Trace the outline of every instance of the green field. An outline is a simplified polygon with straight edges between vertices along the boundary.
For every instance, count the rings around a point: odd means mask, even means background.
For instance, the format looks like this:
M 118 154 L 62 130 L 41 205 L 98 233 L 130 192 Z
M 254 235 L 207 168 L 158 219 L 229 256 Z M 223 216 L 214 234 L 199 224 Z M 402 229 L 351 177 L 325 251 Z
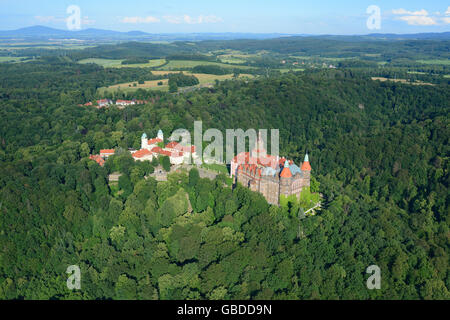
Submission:
M 85 59 L 78 61 L 78 63 L 83 64 L 93 63 L 104 67 L 114 67 L 121 66 L 121 62 L 124 60 L 103 59 L 97 58 L 87 58 L 89 59 Z
M 80 50 L 95 47 L 90 45 L 85 45 L 78 43 L 41 43 L 43 44 L 35 43 L 22 43 L 16 42 L 12 43 L 2 42 L 0 45 L 0 50 L 12 50 L 35 49 L 57 49 L 76 50 Z
M 431 64 L 446 65 L 450 65 L 450 59 L 431 59 L 427 60 L 417 60 L 418 63 L 427 64 Z
M 213 65 L 218 66 L 224 68 L 231 68 L 250 69 L 254 69 L 254 67 L 235 65 L 226 64 L 222 63 L 207 61 L 184 60 L 173 60 L 168 63 L 169 64 L 162 66 L 164 67 L 159 68 L 159 70 L 175 70 L 191 68 L 201 65 Z
M 125 61 L 123 60 L 103 59 L 95 58 L 87 58 L 89 59 L 85 59 L 78 61 L 78 63 L 85 64 L 89 63 L 93 63 L 102 66 L 106 68 L 150 68 L 162 66 L 166 61 L 165 59 L 153 59 L 148 61 L 150 62 L 143 64 L 132 64 L 122 65 L 122 61 Z
M 115 67 L 120 68 L 127 68 L 125 67 L 132 68 L 152 68 L 159 67 L 165 64 L 167 60 L 163 59 L 151 59 L 153 60 L 149 60 L 149 62 L 144 64 L 129 64 L 123 65 L 121 64 L 117 66 L 113 66 Z
M 0 63 L 5 62 L 20 62 L 20 58 L 21 59 L 26 57 L 12 57 L 8 56 L 4 57 L 0 56 Z
M 101 94 L 108 92 L 112 92 L 120 90 L 126 92 L 132 92 L 138 89 L 153 90 L 158 90 L 167 92 L 169 88 L 168 83 L 168 78 L 160 80 L 145 81 L 144 84 L 140 84 L 135 81 L 113 85 L 112 86 L 99 88 L 98 91 Z M 216 80 L 219 81 L 229 80 L 233 79 L 233 74 L 221 75 L 201 74 L 197 73 L 193 74 L 185 71 L 184 74 L 189 75 L 194 75 L 199 81 L 199 86 L 214 84 Z M 238 79 L 252 79 L 254 76 L 250 74 L 240 74 Z M 153 74 L 165 74 L 165 72 L 161 71 L 152 71 Z M 183 72 L 178 70 L 176 71 L 169 71 L 166 73 L 170 73 Z M 159 82 L 163 82 L 163 85 L 158 85 Z
M 300 68 L 283 68 L 279 69 L 281 73 L 286 73 L 291 71 L 296 72 L 300 71 L 304 71 L 306 69 Z

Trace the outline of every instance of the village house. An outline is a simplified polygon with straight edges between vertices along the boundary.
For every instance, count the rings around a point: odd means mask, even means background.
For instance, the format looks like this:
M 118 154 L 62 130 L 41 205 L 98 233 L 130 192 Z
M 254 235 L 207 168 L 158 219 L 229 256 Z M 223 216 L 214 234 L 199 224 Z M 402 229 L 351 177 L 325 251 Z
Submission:
M 99 155 L 90 155 L 89 159 L 90 159 L 97 162 L 100 166 L 103 166 L 105 164 L 105 160 Z
M 97 100 L 98 108 L 103 108 L 108 106 L 112 104 L 112 101 L 108 99 L 99 99 L 101 100 Z
M 115 154 L 115 150 L 113 149 L 103 149 L 101 150 L 100 151 L 100 156 L 105 159 L 106 159 L 111 156 Z
M 131 100 L 117 100 L 115 103 L 116 105 L 123 106 L 135 105 L 136 103 L 135 101 Z

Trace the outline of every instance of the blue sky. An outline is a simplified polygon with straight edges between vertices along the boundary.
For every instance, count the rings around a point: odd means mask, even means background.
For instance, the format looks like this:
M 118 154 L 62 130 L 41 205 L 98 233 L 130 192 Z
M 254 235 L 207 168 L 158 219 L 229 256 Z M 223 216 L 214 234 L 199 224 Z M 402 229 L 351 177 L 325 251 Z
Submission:
M 228 0 L 224 1 L 210 0 L 167 0 L 163 1 L 145 0 L 129 0 L 125 1 L 101 0 L 0 0 L 0 30 L 8 30 L 35 25 L 43 25 L 63 29 L 67 28 L 65 20 L 70 15 L 65 12 L 70 5 L 80 6 L 82 18 L 82 28 L 96 28 L 123 31 L 139 30 L 154 33 L 205 32 L 240 32 L 263 33 L 319 34 L 342 34 L 397 33 L 436 32 L 450 31 L 450 0 L 417 1 L 413 0 L 401 1 L 363 0 L 314 1 L 292 0 Z M 381 11 L 381 29 L 369 29 L 366 23 L 370 15 L 366 11 L 370 5 L 377 5 Z

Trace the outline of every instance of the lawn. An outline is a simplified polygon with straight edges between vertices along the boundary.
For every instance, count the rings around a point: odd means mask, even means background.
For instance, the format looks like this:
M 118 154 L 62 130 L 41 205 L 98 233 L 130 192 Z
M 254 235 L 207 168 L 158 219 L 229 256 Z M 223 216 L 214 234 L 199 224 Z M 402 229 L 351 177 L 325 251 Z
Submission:
M 205 163 L 201 165 L 201 167 L 206 169 L 221 173 L 223 173 L 227 175 L 229 175 L 229 173 L 228 169 L 226 165 L 216 164 L 207 164 Z
M 306 211 L 313 207 L 318 203 L 320 202 L 320 194 L 318 193 L 311 193 L 310 188 L 304 188 L 301 193 L 300 195 L 300 199 L 299 203 L 302 208 Z

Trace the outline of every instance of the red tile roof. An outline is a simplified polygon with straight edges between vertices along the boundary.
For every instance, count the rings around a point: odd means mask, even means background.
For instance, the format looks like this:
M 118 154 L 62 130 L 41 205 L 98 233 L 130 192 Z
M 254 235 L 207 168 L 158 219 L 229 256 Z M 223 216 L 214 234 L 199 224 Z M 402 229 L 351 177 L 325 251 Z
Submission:
M 110 153 L 114 154 L 115 152 L 115 150 L 113 149 L 104 149 L 100 150 L 100 153 L 105 153 L 110 154 Z
M 165 146 L 167 147 L 165 148 L 174 149 L 178 144 L 180 144 L 174 141 L 169 143 Z
M 292 176 L 292 174 L 289 168 L 287 167 L 285 167 L 282 172 L 281 171 L 280 177 L 287 178 L 293 177 Z
M 104 150 L 100 150 L 100 154 L 115 154 L 115 150 L 113 149 L 102 149 Z
M 162 140 L 158 138 L 156 138 L 148 140 L 148 144 L 151 145 L 156 144 L 164 141 L 162 141 Z
M 177 142 L 173 141 L 166 145 L 166 148 L 170 149 L 174 149 L 180 152 L 193 153 L 195 152 L 195 146 L 183 146 Z
M 302 167 L 301 165 L 301 170 L 304 171 L 310 171 L 312 170 L 311 166 L 309 162 L 303 162 Z
M 146 149 L 142 149 L 136 152 L 132 155 L 135 158 L 143 158 L 145 156 L 150 155 L 153 153 Z
M 90 155 L 89 159 L 96 161 L 100 166 L 103 166 L 105 162 L 105 160 L 99 155 Z
M 158 147 L 154 147 L 151 151 L 155 153 L 157 153 L 162 155 L 169 156 L 169 157 L 172 156 L 172 152 L 163 150 L 162 148 Z

